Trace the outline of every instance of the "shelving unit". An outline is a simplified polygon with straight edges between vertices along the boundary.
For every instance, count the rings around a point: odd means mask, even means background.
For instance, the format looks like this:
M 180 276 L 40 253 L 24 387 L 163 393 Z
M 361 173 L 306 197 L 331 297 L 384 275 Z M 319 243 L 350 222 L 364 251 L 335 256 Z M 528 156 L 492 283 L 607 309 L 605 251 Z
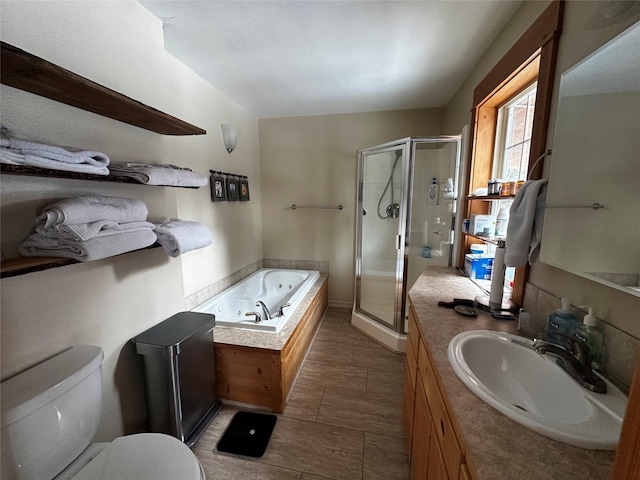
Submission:
M 132 125 L 164 135 L 199 135 L 206 134 L 205 130 L 170 115 L 78 75 L 43 59 L 4 42 L 0 42 L 1 65 L 0 83 L 19 89 Z
M 57 257 L 18 257 L 9 259 L 3 261 L 0 270 L 0 279 L 12 277 L 26 274 L 65 266 L 80 263 L 80 261 L 73 259 Z M 160 247 L 160 244 L 156 243 L 143 249 L 135 250 L 121 254 L 121 255 Z
M 9 44 L 0 41 L 1 66 L 0 71 L 0 83 L 116 120 L 163 135 L 200 135 L 207 134 L 205 130 L 137 101 Z M 106 176 L 46 169 L 17 165 L 0 164 L 0 173 L 12 175 L 25 175 L 38 177 L 125 183 L 144 185 L 132 178 L 111 174 Z M 3 260 L 0 269 L 0 278 L 6 278 L 82 262 L 71 259 L 55 257 L 19 257 Z M 136 251 L 145 250 L 161 246 L 157 244 Z M 177 187 L 181 188 L 199 188 L 197 187 Z

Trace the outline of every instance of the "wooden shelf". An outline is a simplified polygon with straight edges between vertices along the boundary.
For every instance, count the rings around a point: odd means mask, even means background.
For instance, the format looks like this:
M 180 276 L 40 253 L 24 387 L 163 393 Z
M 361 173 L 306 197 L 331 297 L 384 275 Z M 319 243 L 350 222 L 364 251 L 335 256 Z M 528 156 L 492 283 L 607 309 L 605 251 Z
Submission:
M 489 243 L 497 245 L 500 240 L 502 241 L 506 241 L 506 237 L 502 237 L 492 238 L 482 236 L 474 234 L 466 233 L 463 232 L 463 235 L 480 240 L 486 243 Z
M 491 201 L 500 200 L 507 200 L 514 199 L 516 195 L 496 195 L 478 196 L 468 195 L 466 198 L 469 200 Z
M 0 278 L 7 278 L 26 274 L 79 263 L 84 263 L 77 260 L 58 257 L 19 257 L 3 260 L 0 269 Z M 134 252 L 157 248 L 162 245 L 156 243 L 145 248 L 123 253 L 122 255 Z
M 113 174 L 105 175 L 87 174 L 83 173 L 33 167 L 18 165 L 4 164 L 0 164 L 0 171 L 2 174 L 56 178 L 79 180 L 97 181 L 119 183 L 125 183 L 150 186 L 158 186 L 156 185 L 150 185 L 142 183 L 130 177 Z M 185 188 L 197 189 L 201 187 L 193 186 L 170 186 L 162 186 L 162 187 Z
M 164 135 L 199 135 L 206 134 L 205 130 L 151 107 L 67 70 L 4 42 L 0 42 L 1 50 L 0 82 L 4 84 L 116 120 Z

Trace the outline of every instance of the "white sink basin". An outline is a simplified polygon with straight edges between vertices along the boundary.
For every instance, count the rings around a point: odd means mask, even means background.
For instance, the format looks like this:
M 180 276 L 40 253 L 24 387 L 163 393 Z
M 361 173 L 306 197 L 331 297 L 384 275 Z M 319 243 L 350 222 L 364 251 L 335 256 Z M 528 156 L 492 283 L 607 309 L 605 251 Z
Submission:
M 600 394 L 591 392 L 581 386 L 555 363 L 556 357 L 549 354 L 541 355 L 532 348 L 533 341 L 519 336 L 489 331 L 468 331 L 453 337 L 448 348 L 448 358 L 456 374 L 473 393 L 503 414 L 520 424 L 543 435 L 568 444 L 589 449 L 616 450 L 627 401 L 626 395 L 605 379 L 608 393 Z

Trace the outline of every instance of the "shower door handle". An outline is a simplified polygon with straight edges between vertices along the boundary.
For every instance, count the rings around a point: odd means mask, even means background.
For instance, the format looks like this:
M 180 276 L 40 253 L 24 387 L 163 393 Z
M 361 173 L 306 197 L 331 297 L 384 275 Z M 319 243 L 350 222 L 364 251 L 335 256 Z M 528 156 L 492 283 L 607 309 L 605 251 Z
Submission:
M 396 250 L 400 250 L 401 249 L 401 245 L 402 237 L 401 235 L 397 235 L 396 238 Z

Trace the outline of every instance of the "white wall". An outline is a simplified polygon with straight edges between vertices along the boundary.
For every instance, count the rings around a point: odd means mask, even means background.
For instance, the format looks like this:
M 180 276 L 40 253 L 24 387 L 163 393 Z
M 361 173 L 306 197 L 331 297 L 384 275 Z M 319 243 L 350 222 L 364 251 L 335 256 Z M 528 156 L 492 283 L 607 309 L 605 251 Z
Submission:
M 5 257 L 14 257 L 17 244 L 31 232 L 34 218 L 43 206 L 64 197 L 92 194 L 122 196 L 141 199 L 148 205 L 150 221 L 175 217 L 202 222 L 213 231 L 214 244 L 174 260 L 158 249 L 1 280 L 1 358 L 2 378 L 6 378 L 74 344 L 85 343 L 101 346 L 105 351 L 103 418 L 97 441 L 103 441 L 144 428 L 146 420 L 145 398 L 140 360 L 127 340 L 185 308 L 185 297 L 262 258 L 261 194 L 257 120 L 164 51 L 161 22 L 136 2 L 2 2 L 1 40 L 41 57 L 146 104 L 208 130 L 206 136 L 166 137 L 2 85 L 1 95 L 2 123 L 27 137 L 46 142 L 104 151 L 116 162 L 131 161 L 173 163 L 207 174 L 210 168 L 249 176 L 251 191 L 251 202 L 211 203 L 208 186 L 197 190 L 2 175 L 2 250 Z M 243 129 L 236 150 L 230 155 L 224 150 L 219 124 L 232 123 Z
M 640 309 L 640 298 L 623 293 L 550 266 L 537 262 L 531 267 L 529 281 L 540 288 L 560 297 L 569 297 L 573 305 L 589 304 L 595 308 L 595 314 L 612 325 L 640 339 L 640 324 L 637 313 Z M 600 6 L 602 2 L 569 1 L 565 3 L 563 30 L 560 38 L 553 92 L 554 96 L 552 104 L 547 147 L 553 148 L 555 121 L 560 75 L 570 67 L 638 20 L 637 16 L 619 23 L 596 30 L 586 30 L 585 25 L 594 8 Z M 445 115 L 444 129 L 452 131 L 458 129 L 469 122 L 473 90 L 476 86 L 548 5 L 548 2 L 524 2 L 479 62 L 447 107 Z M 545 179 L 548 174 L 553 157 L 545 162 Z
M 329 285 L 329 301 L 346 306 L 353 304 L 355 212 L 356 191 L 357 151 L 409 136 L 432 136 L 441 134 L 442 109 L 414 110 L 273 119 L 260 120 L 260 152 L 262 173 L 264 234 L 264 258 L 328 261 L 330 270 Z M 290 204 L 307 205 L 343 205 L 345 210 L 290 210 Z M 444 133 L 460 133 L 460 128 L 456 131 Z

